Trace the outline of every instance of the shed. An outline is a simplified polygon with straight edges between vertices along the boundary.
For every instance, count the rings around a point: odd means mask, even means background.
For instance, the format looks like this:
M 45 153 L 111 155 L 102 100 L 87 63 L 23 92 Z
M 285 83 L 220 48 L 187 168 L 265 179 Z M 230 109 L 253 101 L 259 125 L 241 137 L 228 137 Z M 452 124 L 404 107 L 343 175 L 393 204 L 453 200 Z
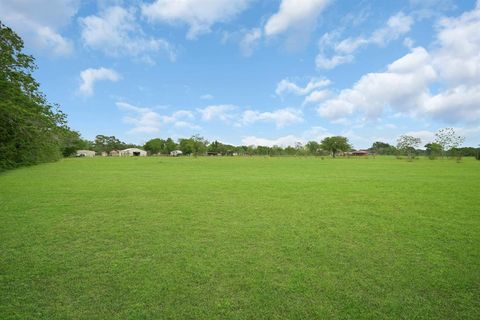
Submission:
M 113 150 L 109 152 L 109 156 L 119 156 L 119 151 L 117 150 Z
M 129 148 L 119 151 L 120 156 L 147 156 L 147 152 L 144 150 L 137 148 Z
M 95 155 L 95 151 L 87 150 L 77 150 L 76 152 L 76 156 L 79 157 L 94 157 Z
M 351 155 L 356 156 L 368 156 L 369 154 L 369 152 L 364 150 L 357 150 L 359 151 L 355 151 L 351 152 Z
M 183 155 L 183 152 L 180 150 L 173 150 L 175 151 L 171 151 L 170 154 L 172 156 L 179 156 Z

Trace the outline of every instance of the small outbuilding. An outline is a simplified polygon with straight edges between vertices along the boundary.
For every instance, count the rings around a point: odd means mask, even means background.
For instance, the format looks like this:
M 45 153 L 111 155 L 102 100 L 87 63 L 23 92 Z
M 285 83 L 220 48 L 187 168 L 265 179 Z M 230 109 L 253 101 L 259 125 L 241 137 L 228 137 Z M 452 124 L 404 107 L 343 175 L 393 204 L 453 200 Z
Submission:
M 87 150 L 77 150 L 76 152 L 76 156 L 79 157 L 94 157 L 95 155 L 95 151 Z
M 183 155 L 183 152 L 180 150 L 173 150 L 175 151 L 171 151 L 170 154 L 172 156 L 179 156 Z
M 137 148 L 129 148 L 119 151 L 120 156 L 147 156 L 147 152 L 144 150 Z
M 109 156 L 113 156 L 118 157 L 120 155 L 118 150 L 113 150 L 109 152 Z
M 357 150 L 359 151 L 355 151 L 351 152 L 351 155 L 354 156 L 368 156 L 369 154 L 369 152 L 364 150 Z

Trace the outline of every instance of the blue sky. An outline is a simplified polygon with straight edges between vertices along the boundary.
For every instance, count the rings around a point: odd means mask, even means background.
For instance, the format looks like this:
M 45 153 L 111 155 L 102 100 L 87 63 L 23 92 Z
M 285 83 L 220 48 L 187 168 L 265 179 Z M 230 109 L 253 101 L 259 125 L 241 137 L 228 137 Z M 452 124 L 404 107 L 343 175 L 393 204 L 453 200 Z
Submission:
M 1 0 L 0 19 L 24 38 L 26 51 L 36 57 L 39 69 L 35 74 L 49 100 L 59 104 L 68 117 L 70 126 L 90 140 L 98 134 L 113 135 L 127 142 L 142 143 L 154 137 L 186 137 L 197 133 L 210 140 L 219 140 L 227 143 L 253 145 L 291 145 L 332 135 L 346 135 L 356 148 L 367 148 L 376 140 L 394 143 L 400 134 L 410 134 L 421 138 L 423 143 L 430 142 L 439 128 L 452 127 L 466 138 L 465 145 L 477 146 L 480 141 L 480 4 L 473 0 L 342 1 L 338 0 L 147 0 L 141 1 Z

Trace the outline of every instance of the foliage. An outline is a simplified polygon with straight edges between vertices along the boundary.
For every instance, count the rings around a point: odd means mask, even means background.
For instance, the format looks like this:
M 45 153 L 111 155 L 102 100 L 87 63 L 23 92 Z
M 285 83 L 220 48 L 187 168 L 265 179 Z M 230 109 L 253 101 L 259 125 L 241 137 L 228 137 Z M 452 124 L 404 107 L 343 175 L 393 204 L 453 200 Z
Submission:
M 315 141 L 308 141 L 305 146 L 308 151 L 311 155 L 314 155 L 318 153 L 318 152 L 321 148 L 319 143 Z
M 113 150 L 119 150 L 127 148 L 134 145 L 125 144 L 127 143 L 123 142 L 115 137 L 116 136 L 97 135 L 93 143 L 94 147 L 94 150 L 98 153 L 105 152 L 109 153 Z
M 339 136 L 335 136 L 331 137 L 327 137 L 322 140 L 320 144 L 321 149 L 331 152 L 331 153 L 334 158 L 339 151 L 345 152 L 348 151 L 352 148 L 348 141 L 349 140 L 345 137 Z
M 156 154 L 165 153 L 165 147 L 166 141 L 162 139 L 159 138 L 155 138 L 148 141 L 144 144 L 143 148 L 151 154 Z
M 415 156 L 416 150 L 420 145 L 421 143 L 421 139 L 419 138 L 408 135 L 403 135 L 398 138 L 397 143 L 397 149 L 404 154 L 407 155 L 410 160 Z
M 458 148 L 464 141 L 465 137 L 457 135 L 453 128 L 443 128 L 438 131 L 435 135 L 435 143 L 439 144 L 442 148 L 443 155 L 446 153 L 452 156 L 456 156 L 458 160 L 462 155 Z
M 397 151 L 397 149 L 393 146 L 387 143 L 378 141 L 373 143 L 371 148 L 368 150 L 371 152 L 380 155 L 395 155 Z
M 442 154 L 442 149 L 443 149 L 441 145 L 437 143 L 433 142 L 425 145 L 426 151 L 427 154 L 429 158 L 434 159 L 438 156 Z
M 22 53 L 23 47 L 23 41 L 15 32 L 0 22 L 0 170 L 17 167 L 23 165 L 28 165 L 57 160 L 64 154 L 69 154 L 71 146 L 79 141 L 73 142 L 77 137 L 66 125 L 66 116 L 59 110 L 58 106 L 49 104 L 44 96 L 39 90 L 39 83 L 31 76 L 36 67 L 34 57 Z
M 93 142 L 81 138 L 79 133 L 75 131 L 69 130 L 65 130 L 62 141 L 61 148 L 62 156 L 67 157 L 74 155 L 77 150 L 90 150 L 94 148 Z

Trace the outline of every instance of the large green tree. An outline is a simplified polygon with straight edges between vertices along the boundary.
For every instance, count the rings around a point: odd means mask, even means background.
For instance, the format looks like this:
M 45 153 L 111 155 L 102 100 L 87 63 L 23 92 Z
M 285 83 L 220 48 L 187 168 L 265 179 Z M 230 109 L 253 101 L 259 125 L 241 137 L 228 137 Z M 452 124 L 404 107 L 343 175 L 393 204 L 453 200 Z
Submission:
M 62 155 L 62 149 L 65 145 L 65 136 L 72 138 L 71 132 L 66 124 L 66 116 L 59 110 L 58 106 L 49 104 L 39 89 L 39 83 L 34 79 L 32 74 L 36 67 L 33 57 L 23 53 L 23 41 L 14 31 L 0 22 L 0 170 L 49 161 L 58 160 Z
M 158 138 L 157 138 L 149 140 L 145 143 L 144 148 L 147 151 L 151 154 L 154 154 L 165 153 L 165 147 L 166 141 L 162 139 Z
M 350 150 L 351 149 L 351 145 L 349 143 L 347 138 L 342 136 L 333 136 L 331 137 L 327 137 L 322 140 L 320 144 L 321 149 L 331 152 L 332 156 L 336 157 L 337 153 L 340 152 L 345 152 Z
M 394 155 L 396 152 L 397 151 L 395 147 L 387 143 L 379 141 L 377 141 L 373 143 L 371 148 L 370 149 L 371 152 L 381 155 Z

